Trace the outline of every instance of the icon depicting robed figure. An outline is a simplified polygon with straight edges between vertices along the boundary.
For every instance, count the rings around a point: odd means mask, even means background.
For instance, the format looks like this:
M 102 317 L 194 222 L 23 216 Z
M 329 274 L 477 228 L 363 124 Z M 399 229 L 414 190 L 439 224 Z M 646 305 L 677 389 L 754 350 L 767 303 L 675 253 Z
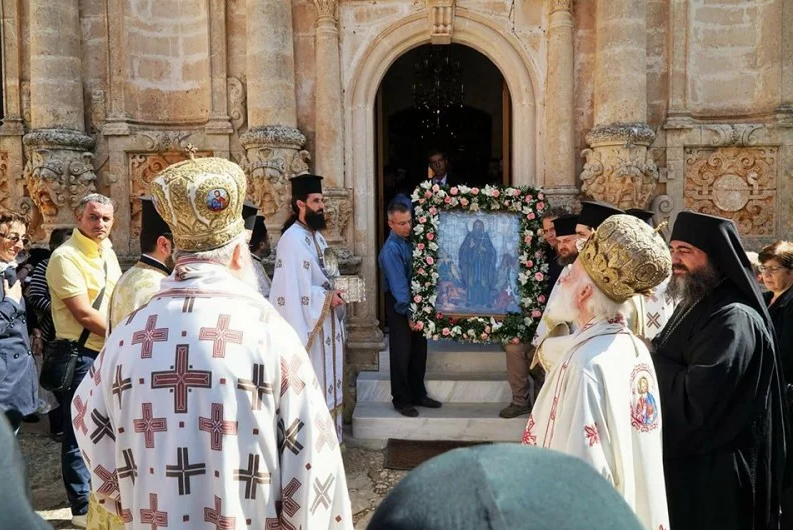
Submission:
M 462 280 L 466 288 L 468 306 L 486 306 L 491 299 L 490 295 L 496 278 L 495 274 L 496 266 L 496 251 L 482 221 L 477 219 L 473 224 L 473 228 L 466 236 L 459 250 L 458 259 Z

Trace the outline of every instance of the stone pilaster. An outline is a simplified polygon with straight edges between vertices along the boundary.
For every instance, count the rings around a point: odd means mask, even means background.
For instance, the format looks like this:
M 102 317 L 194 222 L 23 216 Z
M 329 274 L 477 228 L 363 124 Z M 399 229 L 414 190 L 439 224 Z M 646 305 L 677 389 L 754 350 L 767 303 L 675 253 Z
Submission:
M 582 192 L 598 200 L 606 201 L 623 208 L 648 206 L 658 181 L 658 169 L 648 154 L 648 148 L 656 136 L 647 124 L 646 37 L 646 0 L 598 0 L 596 16 L 596 63 L 594 104 L 595 126 L 586 137 L 590 148 L 582 152 L 586 160 L 581 176 Z
M 78 0 L 66 0 L 55 2 L 48 0 L 30 0 L 30 106 L 32 131 L 23 137 L 23 142 L 27 157 L 24 174 L 31 200 L 41 214 L 41 226 L 46 234 L 56 227 L 74 225 L 74 209 L 83 196 L 96 190 L 93 163 L 95 140 L 85 133 L 85 126 L 82 73 L 81 29 Z
M 575 160 L 574 85 L 574 28 L 572 12 L 572 0 L 549 0 L 550 17 L 548 31 L 548 68 L 546 106 L 546 156 L 543 187 L 553 204 L 570 202 L 573 197 L 578 194 L 575 171 Z

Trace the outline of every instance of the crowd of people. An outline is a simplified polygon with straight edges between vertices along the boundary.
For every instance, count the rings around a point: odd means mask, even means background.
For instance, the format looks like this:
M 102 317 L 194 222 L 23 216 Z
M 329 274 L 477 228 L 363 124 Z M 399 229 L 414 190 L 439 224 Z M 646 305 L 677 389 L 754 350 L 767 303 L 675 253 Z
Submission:
M 24 473 L 13 438 L 23 421 L 48 408 L 51 434 L 61 445 L 62 475 L 74 526 L 94 529 L 147 528 L 257 528 L 352 529 L 353 517 L 341 454 L 341 425 L 345 299 L 333 286 L 332 254 L 321 232 L 325 227 L 322 176 L 302 175 L 292 179 L 292 214 L 278 243 L 272 283 L 260 263 L 270 252 L 264 220 L 246 199 L 247 181 L 241 167 L 221 158 L 200 158 L 169 166 L 151 182 L 151 197 L 141 197 L 140 258 L 123 274 L 110 242 L 116 208 L 108 197 L 90 193 L 75 208 L 75 226 L 52 231 L 48 250 L 29 250 L 28 219 L 16 214 L 0 215 L 0 251 L 4 290 L 0 308 L 0 405 L 7 421 L 0 421 L 0 460 L 9 494 L 0 496 L 0 513 L 14 513 L 0 528 L 46 528 L 24 499 Z M 791 377 L 793 243 L 779 241 L 760 250 L 754 267 L 731 220 L 692 212 L 679 213 L 667 243 L 653 225 L 653 213 L 584 200 L 580 213 L 550 208 L 541 219 L 551 255 L 546 307 L 529 353 L 507 353 L 507 369 L 513 400 L 499 415 L 508 419 L 528 414 L 522 444 L 462 449 L 432 460 L 409 475 L 378 508 L 369 528 L 479 528 L 498 520 L 497 528 L 530 528 L 539 517 L 546 528 L 773 529 L 788 525 L 788 393 Z M 427 345 L 411 316 L 412 214 L 410 205 L 399 199 L 388 205 L 390 235 L 380 255 L 388 317 L 393 405 L 402 416 L 417 417 L 420 407 L 441 408 L 424 387 Z M 575 499 L 575 509 L 554 509 L 551 498 Z M 435 161 L 437 183 L 450 179 L 441 160 Z

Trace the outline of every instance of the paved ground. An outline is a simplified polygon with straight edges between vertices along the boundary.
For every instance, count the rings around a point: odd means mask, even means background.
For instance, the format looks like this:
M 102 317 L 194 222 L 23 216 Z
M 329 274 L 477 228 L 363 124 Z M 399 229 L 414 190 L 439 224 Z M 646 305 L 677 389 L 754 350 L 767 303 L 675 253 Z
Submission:
M 47 423 L 45 419 L 37 424 L 25 424 L 19 438 L 20 443 L 26 462 L 30 483 L 34 508 L 58 530 L 69 530 L 73 528 L 70 523 L 71 515 L 67 505 L 61 477 L 60 464 L 60 447 L 46 435 Z M 353 443 L 348 445 L 344 454 L 345 465 L 356 529 L 365 529 L 375 509 L 381 500 L 406 473 L 383 469 L 383 452 L 357 447 Z

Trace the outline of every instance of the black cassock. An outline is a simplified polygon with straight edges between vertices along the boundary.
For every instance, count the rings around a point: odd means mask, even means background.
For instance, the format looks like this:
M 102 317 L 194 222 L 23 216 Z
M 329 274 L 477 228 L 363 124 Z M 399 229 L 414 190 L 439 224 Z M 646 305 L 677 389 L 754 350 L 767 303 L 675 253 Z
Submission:
M 774 340 L 764 320 L 738 288 L 728 279 L 686 313 L 685 308 L 677 311 L 655 342 L 654 359 L 660 390 L 663 419 L 664 463 L 671 530 L 765 530 L 777 527 L 781 473 L 779 451 L 784 451 L 782 405 L 774 357 Z

